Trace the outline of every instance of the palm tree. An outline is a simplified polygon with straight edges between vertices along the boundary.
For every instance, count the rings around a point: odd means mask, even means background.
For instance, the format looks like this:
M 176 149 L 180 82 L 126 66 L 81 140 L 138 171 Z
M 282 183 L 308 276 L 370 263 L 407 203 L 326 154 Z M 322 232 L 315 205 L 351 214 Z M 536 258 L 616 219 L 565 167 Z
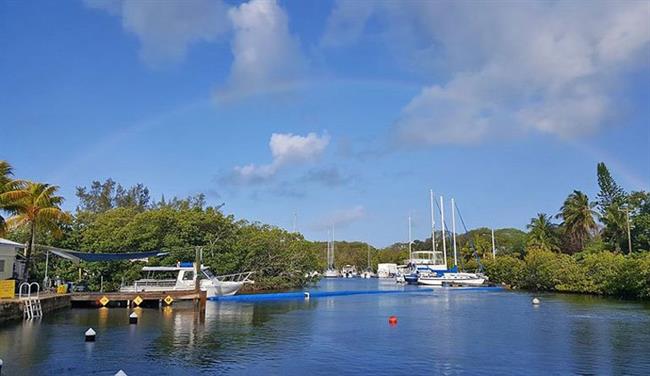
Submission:
M 24 182 L 12 179 L 13 169 L 11 165 L 6 161 L 0 159 L 0 235 L 4 234 L 6 230 L 6 225 L 5 218 L 1 215 L 1 211 L 11 212 L 14 209 L 13 204 L 17 198 L 19 198 L 24 195 L 18 191 Z
M 544 213 L 538 213 L 537 217 L 531 218 L 530 224 L 526 225 L 529 230 L 527 244 L 530 247 L 544 250 L 555 251 L 559 250 L 557 231 L 557 225 L 551 222 L 551 217 Z
M 582 250 L 587 240 L 589 240 L 598 228 L 594 218 L 597 214 L 593 209 L 597 203 L 590 203 L 587 195 L 580 191 L 575 190 L 567 198 L 560 210 L 560 213 L 555 217 L 564 219 L 562 225 L 571 242 L 575 246 L 575 250 Z
M 23 280 L 27 280 L 29 276 L 29 271 L 32 253 L 34 248 L 37 229 L 43 229 L 51 231 L 55 237 L 61 234 L 60 224 L 71 220 L 71 216 L 60 208 L 63 198 L 55 194 L 59 187 L 42 183 L 26 182 L 20 189 L 7 193 L 12 194 L 15 199 L 11 211 L 13 215 L 7 219 L 7 224 L 13 228 L 21 226 L 28 226 L 30 235 L 27 247 L 26 262 L 23 274 Z

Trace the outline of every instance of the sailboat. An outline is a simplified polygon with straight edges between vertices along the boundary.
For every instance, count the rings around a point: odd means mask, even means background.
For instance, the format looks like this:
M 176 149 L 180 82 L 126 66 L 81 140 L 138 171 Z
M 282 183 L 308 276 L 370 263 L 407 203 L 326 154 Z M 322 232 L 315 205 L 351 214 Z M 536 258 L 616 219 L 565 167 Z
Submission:
M 335 269 L 334 264 L 334 253 L 335 249 L 334 238 L 334 229 L 332 225 L 331 233 L 328 229 L 328 235 L 330 238 L 327 243 L 327 269 L 323 275 L 326 278 L 337 278 L 340 276 L 339 271 Z
M 370 251 L 370 247 L 368 243 L 367 245 L 368 265 L 366 271 L 362 272 L 361 277 L 365 279 L 368 279 L 377 277 L 377 275 L 372 271 L 371 264 Z
M 456 234 L 455 216 L 456 208 L 454 198 L 451 199 L 452 211 L 452 235 L 454 259 L 454 265 L 451 270 L 447 269 L 446 250 L 446 236 L 444 214 L 444 201 L 442 195 L 440 198 L 440 205 L 442 234 L 443 254 L 444 263 L 436 266 L 444 266 L 444 268 L 427 272 L 418 273 L 418 284 L 438 286 L 449 285 L 478 286 L 485 282 L 486 277 L 479 273 L 458 272 L 457 259 Z M 432 234 L 432 245 L 435 250 L 434 238 Z M 431 205 L 432 211 L 432 224 L 433 222 L 433 205 Z M 431 193 L 432 198 L 430 202 L 433 202 L 433 193 Z
M 411 221 L 409 216 L 409 259 L 407 263 L 410 273 L 404 275 L 405 281 L 410 284 L 419 284 L 422 276 L 434 274 L 441 272 L 447 271 L 446 258 L 446 249 L 445 240 L 443 236 L 443 250 L 442 254 L 436 250 L 435 243 L 435 229 L 434 204 L 434 195 L 432 190 L 430 190 L 431 226 L 432 251 L 420 251 L 412 252 L 411 246 L 412 242 L 411 237 Z M 444 219 L 443 221 L 443 233 L 444 231 Z

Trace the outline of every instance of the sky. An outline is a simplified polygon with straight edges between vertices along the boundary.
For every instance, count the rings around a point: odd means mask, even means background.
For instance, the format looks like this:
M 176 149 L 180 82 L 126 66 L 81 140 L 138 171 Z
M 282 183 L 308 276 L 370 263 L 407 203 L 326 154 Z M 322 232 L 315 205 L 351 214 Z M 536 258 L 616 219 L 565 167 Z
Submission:
M 566 196 L 577 188 L 594 198 L 597 192 L 596 163 L 605 161 L 617 182 L 627 190 L 650 190 L 650 1 L 454 1 L 250 1 L 190 0 L 144 1 L 123 0 L 5 1 L 0 2 L 0 158 L 12 164 L 18 177 L 59 185 L 68 211 L 76 209 L 75 187 L 110 177 L 125 186 L 143 182 L 154 198 L 205 194 L 210 205 L 224 204 L 225 213 L 293 230 L 293 223 L 310 240 L 325 240 L 328 228 L 334 226 L 336 240 L 363 240 L 379 247 L 408 239 L 408 215 L 413 217 L 413 237 L 423 239 L 430 233 L 429 190 L 443 196 L 448 217 L 453 196 L 468 227 L 523 228 L 538 211 L 556 215 Z

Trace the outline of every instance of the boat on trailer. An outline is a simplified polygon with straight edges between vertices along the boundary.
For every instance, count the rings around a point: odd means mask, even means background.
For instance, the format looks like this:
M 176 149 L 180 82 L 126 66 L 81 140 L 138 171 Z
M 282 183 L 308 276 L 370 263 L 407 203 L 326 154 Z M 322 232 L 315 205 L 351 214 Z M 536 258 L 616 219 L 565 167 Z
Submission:
M 120 287 L 120 292 L 129 292 L 133 293 L 141 292 L 194 291 L 196 282 L 195 266 L 192 262 L 182 262 L 174 266 L 146 266 L 141 270 L 146 273 L 146 277 L 135 281 L 133 285 Z M 255 282 L 249 278 L 254 272 L 247 272 L 216 276 L 212 274 L 208 267 L 202 265 L 199 277 L 200 289 L 207 292 L 207 298 L 212 298 L 222 296 L 228 296 L 236 294 L 245 284 L 252 284 Z

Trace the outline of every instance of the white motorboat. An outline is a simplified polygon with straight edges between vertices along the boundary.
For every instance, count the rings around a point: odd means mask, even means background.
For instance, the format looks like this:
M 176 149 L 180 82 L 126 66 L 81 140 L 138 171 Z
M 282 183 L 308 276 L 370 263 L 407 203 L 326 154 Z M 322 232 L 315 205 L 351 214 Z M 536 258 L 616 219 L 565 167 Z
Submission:
M 362 272 L 360 276 L 365 279 L 375 278 L 378 276 L 371 270 L 367 270 L 363 272 Z
M 340 277 L 338 270 L 332 269 L 327 269 L 323 274 L 324 278 L 336 278 Z
M 396 277 L 398 273 L 398 269 L 397 264 L 391 263 L 379 263 L 378 266 L 377 270 L 378 270 L 377 274 L 378 278 L 383 279 L 395 278 Z
M 341 276 L 345 278 L 352 278 L 357 277 L 358 273 L 357 274 L 356 266 L 350 265 L 346 265 L 342 268 L 341 272 Z
M 157 266 L 149 266 L 143 267 L 142 271 L 147 273 L 146 278 L 136 280 L 133 285 L 120 287 L 120 292 L 141 292 L 194 291 L 196 282 L 195 267 L 193 263 L 188 262 L 186 263 L 178 263 L 175 267 Z M 207 298 L 234 295 L 246 284 L 251 284 L 255 282 L 249 279 L 253 272 L 248 272 L 217 276 L 213 276 L 208 267 L 201 266 L 201 272 L 199 276 L 200 289 L 207 292 Z

